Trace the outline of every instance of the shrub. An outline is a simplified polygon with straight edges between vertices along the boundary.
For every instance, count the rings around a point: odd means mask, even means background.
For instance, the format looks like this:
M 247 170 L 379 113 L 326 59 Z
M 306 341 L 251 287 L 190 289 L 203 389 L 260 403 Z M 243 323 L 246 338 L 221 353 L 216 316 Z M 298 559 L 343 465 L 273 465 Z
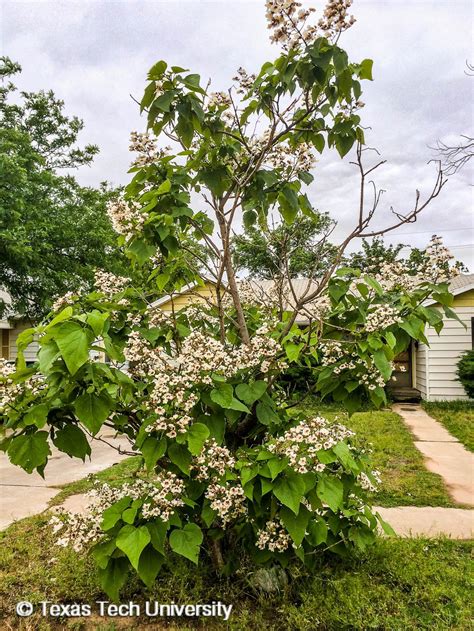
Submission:
M 470 398 L 474 398 L 474 350 L 470 350 L 463 354 L 457 364 L 457 373 L 458 379 L 462 384 L 467 394 Z

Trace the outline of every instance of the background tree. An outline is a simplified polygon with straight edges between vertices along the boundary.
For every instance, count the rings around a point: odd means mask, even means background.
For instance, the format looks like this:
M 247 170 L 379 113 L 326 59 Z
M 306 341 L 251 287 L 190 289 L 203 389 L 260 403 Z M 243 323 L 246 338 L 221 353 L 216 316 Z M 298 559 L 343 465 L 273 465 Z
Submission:
M 21 92 L 19 101 L 11 103 L 11 97 L 16 89 L 10 78 L 22 69 L 8 58 L 1 58 L 0 70 L 4 85 L 0 88 L 0 286 L 11 295 L 13 311 L 34 320 L 47 313 L 55 297 L 68 291 L 91 288 L 95 268 L 102 268 L 119 272 L 123 270 L 124 258 L 117 244 L 116 236 L 106 212 L 106 204 L 115 193 L 104 183 L 98 189 L 80 186 L 72 175 L 59 171 L 90 164 L 98 150 L 93 144 L 79 149 L 75 144 L 84 124 L 77 117 L 69 118 L 64 114 L 64 103 L 56 98 L 52 91 L 33 93 Z M 6 307 L 0 304 L 0 310 Z
M 237 267 L 243 269 L 252 277 L 259 279 L 275 279 L 289 275 L 293 278 L 300 277 L 315 278 L 328 268 L 336 252 L 336 247 L 327 241 L 327 237 L 332 231 L 334 224 L 327 213 L 314 213 L 314 215 L 301 217 L 298 221 L 289 225 L 285 223 L 266 229 L 260 227 L 252 226 L 245 229 L 244 233 L 235 236 L 232 243 L 234 260 Z
M 416 276 L 425 274 L 429 277 L 430 273 L 428 268 L 431 264 L 431 248 L 436 244 L 435 249 L 443 248 L 440 236 L 433 235 L 430 245 L 426 248 L 420 248 L 412 247 L 400 243 L 396 245 L 390 244 L 386 245 L 382 237 L 375 237 L 370 241 L 362 239 L 362 249 L 344 257 L 344 265 L 369 274 L 380 274 L 385 266 L 391 266 L 396 263 L 403 265 L 406 273 Z M 453 256 L 444 257 L 443 263 L 445 270 L 452 266 L 461 273 L 467 273 L 469 269 L 460 261 L 452 262 Z M 407 257 L 400 256 L 400 252 L 409 247 L 409 253 Z

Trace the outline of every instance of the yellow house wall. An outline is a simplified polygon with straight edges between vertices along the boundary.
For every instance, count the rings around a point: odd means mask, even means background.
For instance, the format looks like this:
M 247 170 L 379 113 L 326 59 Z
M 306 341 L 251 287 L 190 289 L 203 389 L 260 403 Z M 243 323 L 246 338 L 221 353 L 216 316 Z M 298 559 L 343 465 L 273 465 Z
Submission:
M 197 287 L 190 291 L 173 297 L 159 307 L 164 313 L 170 313 L 174 311 L 178 311 L 192 303 L 210 301 L 215 302 L 215 287 L 210 283 L 205 284 L 207 285 Z
M 458 295 L 454 297 L 453 307 L 474 307 L 474 289 L 466 292 Z

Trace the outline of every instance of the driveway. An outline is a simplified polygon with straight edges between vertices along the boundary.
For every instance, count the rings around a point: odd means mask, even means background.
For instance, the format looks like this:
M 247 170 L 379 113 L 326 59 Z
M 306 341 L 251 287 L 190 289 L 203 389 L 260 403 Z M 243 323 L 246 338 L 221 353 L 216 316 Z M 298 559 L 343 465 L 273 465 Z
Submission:
M 1 451 L 0 455 L 0 530 L 4 529 L 16 520 L 41 512 L 47 508 L 49 502 L 58 492 L 58 486 L 79 480 L 90 474 L 103 470 L 118 462 L 127 456 L 121 455 L 112 447 L 98 440 L 94 440 L 91 445 L 92 453 L 91 459 L 86 459 L 85 463 L 76 458 L 71 458 L 51 445 L 52 452 L 45 470 L 45 480 L 36 471 L 29 474 L 19 467 L 11 464 L 6 454 Z M 102 434 L 103 438 L 116 447 L 120 446 L 124 449 L 130 450 L 130 445 L 127 440 L 123 438 L 117 439 L 110 435 Z

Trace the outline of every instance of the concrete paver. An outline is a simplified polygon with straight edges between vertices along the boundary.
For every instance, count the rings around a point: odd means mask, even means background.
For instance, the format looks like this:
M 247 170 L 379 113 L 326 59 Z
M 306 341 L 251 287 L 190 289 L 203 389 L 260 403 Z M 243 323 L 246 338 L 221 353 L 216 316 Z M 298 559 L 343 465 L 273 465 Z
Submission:
M 389 523 L 397 535 L 404 537 L 416 536 L 435 537 L 442 535 L 455 539 L 474 539 L 474 510 L 470 509 L 445 508 L 441 507 L 418 507 L 406 506 L 390 508 L 382 507 L 375 508 L 383 519 Z
M 47 508 L 47 504 L 58 492 L 57 486 L 80 480 L 90 474 L 96 473 L 118 462 L 126 456 L 119 454 L 116 449 L 100 441 L 93 440 L 91 445 L 92 451 L 92 457 L 83 462 L 77 458 L 73 458 L 51 446 L 52 453 L 45 471 L 45 480 L 36 471 L 29 474 L 19 467 L 12 464 L 5 453 L 0 453 L 0 529 L 4 529 L 14 521 L 41 512 Z M 116 447 L 120 447 L 124 450 L 130 450 L 130 445 L 126 439 L 122 438 L 117 439 L 104 433 L 103 438 Z
M 414 443 L 417 448 L 424 456 L 427 469 L 440 475 L 445 482 L 451 495 L 456 502 L 467 505 L 474 505 L 474 455 L 470 452 L 439 423 L 428 415 L 419 405 L 405 404 L 398 404 L 393 406 L 393 410 L 400 415 L 415 437 Z

